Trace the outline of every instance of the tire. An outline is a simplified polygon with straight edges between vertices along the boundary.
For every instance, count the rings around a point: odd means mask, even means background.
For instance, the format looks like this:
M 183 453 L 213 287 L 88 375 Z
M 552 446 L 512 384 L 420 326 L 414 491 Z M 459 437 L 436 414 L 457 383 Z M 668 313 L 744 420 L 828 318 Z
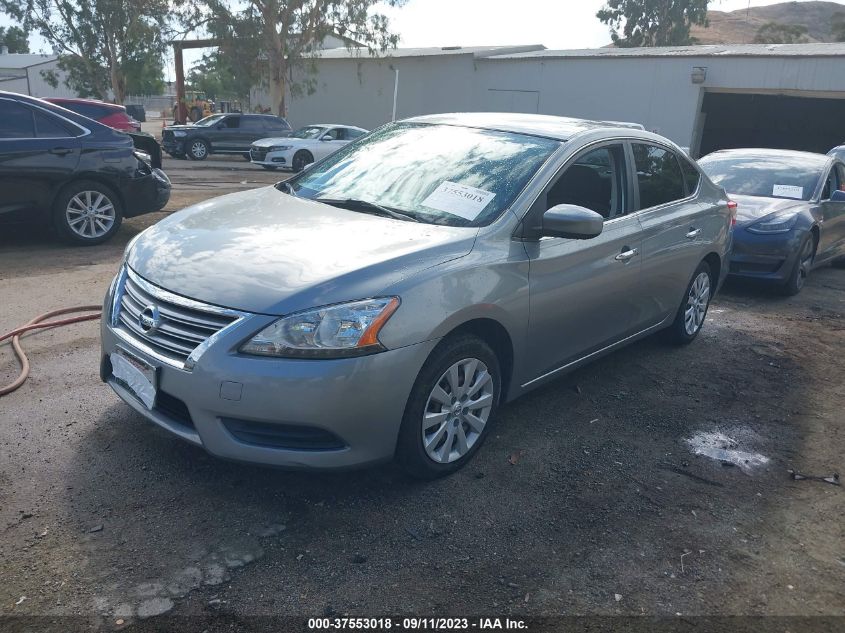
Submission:
M 834 259 L 831 265 L 835 268 L 841 269 L 845 269 L 845 257 Z
M 666 331 L 666 336 L 671 343 L 682 345 L 691 343 L 697 337 L 703 326 L 712 296 L 712 290 L 715 286 L 711 269 L 707 262 L 702 261 L 693 274 L 672 324 Z
M 279 168 L 278 167 L 269 165 L 262 165 L 262 167 L 266 170 L 271 171 L 275 171 Z
M 188 142 L 187 155 L 191 160 L 202 161 L 206 159 L 210 153 L 210 148 L 208 142 L 203 139 L 193 139 Z
M 305 166 L 315 161 L 314 160 L 313 155 L 309 152 L 305 150 L 299 150 L 293 157 L 291 165 L 293 171 L 297 173 L 303 170 Z
M 812 267 L 815 256 L 815 240 L 812 233 L 809 231 L 801 242 L 798 252 L 798 256 L 788 279 L 785 284 L 780 287 L 780 293 L 785 296 L 794 296 L 801 292 Z
M 120 228 L 123 218 L 122 204 L 118 195 L 109 187 L 95 181 L 81 180 L 68 185 L 61 190 L 54 201 L 52 211 L 52 224 L 59 236 L 65 241 L 76 245 L 93 246 L 104 242 L 111 238 Z
M 489 434 L 491 423 L 497 408 L 501 392 L 501 374 L 498 359 L 490 346 L 478 337 L 470 335 L 457 335 L 443 340 L 433 351 L 422 368 L 412 389 L 402 421 L 396 451 L 396 462 L 411 476 L 421 479 L 434 479 L 448 475 L 458 470 L 471 460 Z M 472 392 L 467 395 L 467 374 L 472 371 Z M 472 403 L 485 402 L 485 407 L 473 408 Z M 428 416 L 427 430 L 424 420 Z

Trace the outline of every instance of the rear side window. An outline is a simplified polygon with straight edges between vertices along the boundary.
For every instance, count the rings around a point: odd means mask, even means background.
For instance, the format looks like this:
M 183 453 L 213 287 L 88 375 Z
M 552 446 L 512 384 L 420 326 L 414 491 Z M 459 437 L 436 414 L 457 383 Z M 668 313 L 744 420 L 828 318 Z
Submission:
M 267 129 L 273 131 L 287 131 L 291 130 L 291 126 L 283 119 L 276 117 L 264 117 L 264 122 Z
M 680 162 L 686 186 L 686 191 L 687 195 L 693 195 L 698 188 L 701 177 L 699 172 L 689 161 L 681 157 Z
M 39 138 L 66 138 L 71 136 L 67 128 L 56 118 L 46 113 L 34 110 L 36 136 Z
M 240 128 L 245 130 L 258 131 L 264 131 L 265 127 L 262 120 L 258 117 L 242 117 Z
M 0 99 L 0 138 L 8 139 L 21 138 L 34 138 L 35 134 L 33 117 L 31 109 L 19 103 L 4 99 Z
M 657 146 L 641 144 L 632 144 L 640 194 L 640 209 L 647 209 L 685 198 L 684 176 L 677 158 L 673 152 Z
M 366 134 L 363 131 L 351 128 L 347 128 L 347 140 L 353 140 L 358 138 Z

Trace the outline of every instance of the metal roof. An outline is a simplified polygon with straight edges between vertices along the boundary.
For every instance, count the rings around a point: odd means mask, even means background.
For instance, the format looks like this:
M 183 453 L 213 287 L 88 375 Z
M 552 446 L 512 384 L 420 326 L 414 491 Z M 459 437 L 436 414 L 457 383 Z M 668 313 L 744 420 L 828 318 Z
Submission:
M 655 136 L 632 127 L 637 124 L 602 121 L 596 121 L 548 115 L 492 112 L 483 112 L 479 113 L 449 113 L 419 116 L 403 120 L 407 122 L 461 126 L 539 136 L 565 141 L 580 133 L 600 129 L 625 129 L 634 136 L 651 138 Z
M 474 47 L 456 46 L 416 48 L 399 48 L 386 51 L 380 54 L 380 58 L 399 58 L 456 55 L 472 55 L 477 58 L 485 58 L 495 56 L 516 54 L 544 50 L 545 46 L 538 44 L 532 45 L 508 46 L 478 46 Z M 367 48 L 342 48 L 324 49 L 317 52 L 317 56 L 324 59 L 339 59 L 372 58 Z
M 8 53 L 4 54 L 0 54 L 0 69 L 22 69 L 55 60 L 58 56 L 43 54 L 29 54 Z
M 754 44 L 732 45 L 712 45 L 661 47 L 577 49 L 569 50 L 542 50 L 509 54 L 505 53 L 497 55 L 493 59 L 568 58 L 645 58 L 668 57 L 828 57 L 845 56 L 845 43 L 810 43 L 806 44 Z

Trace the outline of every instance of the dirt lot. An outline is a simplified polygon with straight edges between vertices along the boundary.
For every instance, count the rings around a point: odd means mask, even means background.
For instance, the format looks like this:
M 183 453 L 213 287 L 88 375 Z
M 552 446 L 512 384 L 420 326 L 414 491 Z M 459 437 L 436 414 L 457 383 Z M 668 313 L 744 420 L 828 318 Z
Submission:
M 137 627 L 141 617 L 164 613 L 186 616 L 225 615 L 236 618 L 266 614 L 306 616 L 335 615 L 760 615 L 841 616 L 824 630 L 841 630 L 845 618 L 845 489 L 827 483 L 790 480 L 787 468 L 824 476 L 843 470 L 845 449 L 845 271 L 826 268 L 815 272 L 801 296 L 785 300 L 749 287 L 729 286 L 713 304 L 704 332 L 692 346 L 675 350 L 651 338 L 599 361 L 501 409 L 494 434 L 469 468 L 450 478 L 432 483 L 411 482 L 391 466 L 343 475 L 290 473 L 219 461 L 149 425 L 99 382 L 97 326 L 91 322 L 26 337 L 34 372 L 29 383 L 0 402 L 0 615 L 77 615 L 112 628 Z M 0 228 L 0 331 L 5 331 L 48 309 L 100 302 L 128 239 L 164 214 L 129 220 L 112 244 L 90 249 L 68 248 L 19 228 Z M 279 179 L 239 161 L 211 161 L 201 165 L 172 161 L 165 165 L 176 186 L 167 213 L 211 196 Z M 17 374 L 8 347 L 0 354 L 0 383 Z M 699 446 L 730 450 L 716 455 L 739 466 L 693 453 L 692 438 Z

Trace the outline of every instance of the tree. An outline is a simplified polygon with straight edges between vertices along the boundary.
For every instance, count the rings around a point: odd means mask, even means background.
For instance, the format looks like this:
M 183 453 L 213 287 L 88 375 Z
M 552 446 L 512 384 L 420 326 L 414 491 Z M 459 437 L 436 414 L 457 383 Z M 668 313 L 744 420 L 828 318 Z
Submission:
M 13 26 L 8 27 L 0 27 L 0 44 L 8 47 L 8 53 L 29 53 L 28 33 L 19 27 Z
M 0 8 L 20 23 L 25 30 L 39 32 L 60 55 L 59 67 L 68 73 L 67 84 L 82 95 L 106 99 L 110 90 L 116 103 L 123 103 L 132 73 L 138 78 L 146 74 L 137 70 L 150 65 L 161 70 L 161 59 L 165 51 L 170 11 L 169 0 L 0 0 Z
M 313 90 L 314 83 L 315 61 L 322 43 L 327 36 L 334 35 L 346 38 L 350 46 L 362 45 L 370 55 L 376 55 L 396 46 L 399 37 L 390 32 L 387 16 L 373 10 L 380 0 L 199 0 L 194 19 L 199 15 L 210 14 L 214 18 L 207 21 L 210 31 L 218 35 L 222 32 L 236 46 L 252 37 L 256 43 L 262 76 L 269 90 L 273 110 L 282 117 L 287 113 L 286 92 L 294 95 Z M 386 0 L 391 6 L 402 5 L 406 0 Z
M 234 98 L 248 103 L 251 88 L 257 84 L 259 80 L 257 64 L 259 57 L 258 53 L 243 55 L 244 59 L 235 51 L 230 51 L 225 48 L 220 48 L 216 52 L 204 54 L 199 62 L 195 63 L 186 77 L 187 83 L 192 89 L 205 93 L 210 99 L 218 100 L 224 97 Z
M 845 12 L 838 12 L 833 15 L 831 21 L 831 31 L 833 40 L 837 42 L 845 42 Z
M 759 28 L 752 43 L 765 44 L 788 44 L 805 43 L 809 42 L 807 27 L 802 25 L 792 25 L 775 22 L 768 22 Z
M 690 35 L 692 25 L 708 26 L 707 13 L 709 0 L 607 0 L 606 4 L 597 14 L 598 19 L 609 26 L 613 44 L 619 47 L 651 47 L 689 45 L 696 42 Z

